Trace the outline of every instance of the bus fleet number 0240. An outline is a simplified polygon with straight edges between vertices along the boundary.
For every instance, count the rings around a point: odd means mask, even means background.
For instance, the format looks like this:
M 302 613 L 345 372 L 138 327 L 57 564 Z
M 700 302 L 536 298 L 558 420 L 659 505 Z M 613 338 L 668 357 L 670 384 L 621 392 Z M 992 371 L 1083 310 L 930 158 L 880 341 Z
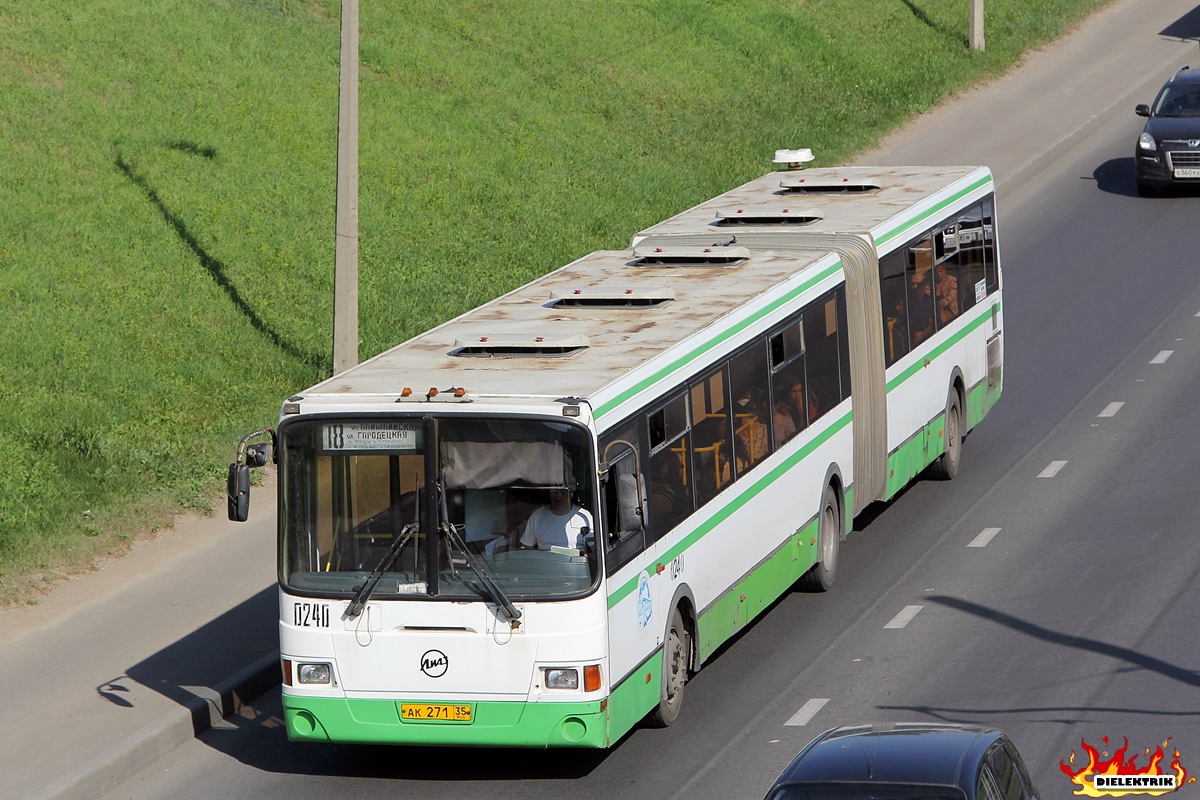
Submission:
M 293 624 L 297 627 L 313 627 L 330 628 L 330 606 L 325 603 L 310 603 L 296 602 L 293 607 Z

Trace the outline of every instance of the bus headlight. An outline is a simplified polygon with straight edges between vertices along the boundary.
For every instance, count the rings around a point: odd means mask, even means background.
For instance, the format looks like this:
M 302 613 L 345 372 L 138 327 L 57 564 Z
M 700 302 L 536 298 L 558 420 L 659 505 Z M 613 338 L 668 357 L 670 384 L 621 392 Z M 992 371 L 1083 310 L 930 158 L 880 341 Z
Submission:
M 1156 143 L 1154 137 L 1147 132 L 1143 132 L 1139 137 L 1138 142 L 1139 148 L 1143 150 L 1152 151 L 1156 151 Z
M 331 683 L 331 669 L 329 664 L 325 663 L 300 663 L 297 668 L 298 683 L 303 684 L 325 684 L 327 685 Z
M 574 668 L 547 668 L 545 671 L 545 679 L 544 684 L 547 689 L 553 689 L 576 690 L 579 686 L 579 679 L 578 670 Z

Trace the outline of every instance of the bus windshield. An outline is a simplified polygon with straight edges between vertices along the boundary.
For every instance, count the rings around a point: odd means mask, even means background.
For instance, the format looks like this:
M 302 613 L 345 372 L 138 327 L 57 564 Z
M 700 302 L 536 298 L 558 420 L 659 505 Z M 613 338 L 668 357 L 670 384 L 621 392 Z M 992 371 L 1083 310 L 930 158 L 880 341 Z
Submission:
M 302 594 L 351 598 L 369 577 L 376 581 L 370 590 L 371 599 L 484 599 L 488 601 L 554 599 L 586 593 L 596 585 L 601 570 L 595 543 L 593 482 L 595 470 L 589 431 L 579 424 L 558 420 L 448 416 L 438 418 L 374 417 L 300 419 L 280 427 L 281 579 L 285 587 Z

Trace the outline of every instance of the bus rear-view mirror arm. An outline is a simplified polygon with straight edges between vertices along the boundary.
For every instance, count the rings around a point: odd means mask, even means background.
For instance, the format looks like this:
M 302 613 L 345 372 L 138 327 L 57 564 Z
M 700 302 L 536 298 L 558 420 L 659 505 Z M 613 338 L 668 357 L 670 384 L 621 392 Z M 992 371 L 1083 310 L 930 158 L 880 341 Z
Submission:
M 228 517 L 231 521 L 244 522 L 248 518 L 250 495 L 250 468 L 264 467 L 276 449 L 276 434 L 273 428 L 262 428 L 247 435 L 240 440 L 234 462 L 229 465 L 227 484 L 227 497 Z M 250 439 L 270 434 L 271 443 L 263 442 L 248 445 Z

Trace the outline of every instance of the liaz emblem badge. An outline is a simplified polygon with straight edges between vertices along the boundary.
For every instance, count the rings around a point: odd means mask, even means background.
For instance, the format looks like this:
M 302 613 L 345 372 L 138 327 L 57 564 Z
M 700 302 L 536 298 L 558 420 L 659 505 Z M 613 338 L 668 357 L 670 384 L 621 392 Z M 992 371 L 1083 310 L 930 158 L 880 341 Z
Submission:
M 444 653 L 439 650 L 428 650 L 422 656 L 420 662 L 420 668 L 423 673 L 432 678 L 438 678 L 444 675 L 448 669 L 448 658 Z

